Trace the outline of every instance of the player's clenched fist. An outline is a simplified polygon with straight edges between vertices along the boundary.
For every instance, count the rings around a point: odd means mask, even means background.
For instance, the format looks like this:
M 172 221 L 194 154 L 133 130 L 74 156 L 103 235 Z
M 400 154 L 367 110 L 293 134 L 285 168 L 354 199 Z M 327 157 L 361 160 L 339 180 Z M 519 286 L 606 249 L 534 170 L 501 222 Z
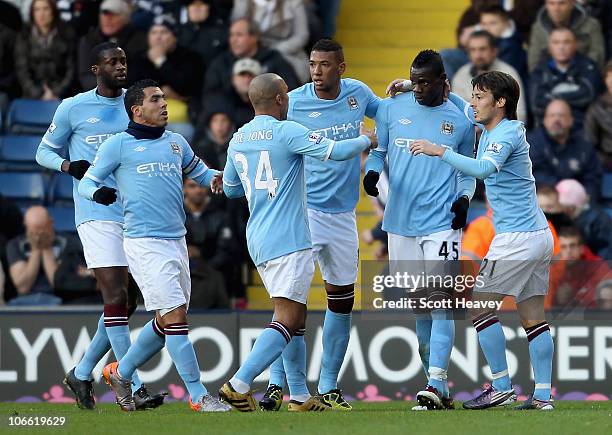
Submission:
M 376 197 L 380 194 L 377 188 L 377 185 L 380 175 L 379 173 L 371 170 L 364 176 L 363 183 L 364 189 L 367 194 L 371 196 Z
M 410 145 L 410 151 L 414 156 L 421 154 L 432 156 L 441 156 L 444 154 L 445 148 L 441 146 L 424 139 L 414 140 Z
M 360 132 L 359 130 L 360 135 L 364 135 L 368 137 L 370 141 L 370 149 L 374 149 L 378 147 L 378 142 L 375 129 L 373 130 L 368 129 L 365 127 L 363 122 L 361 122 L 360 125 Z
M 114 203 L 117 199 L 116 189 L 107 187 L 108 186 L 103 186 L 93 194 L 93 200 L 96 202 L 107 206 Z

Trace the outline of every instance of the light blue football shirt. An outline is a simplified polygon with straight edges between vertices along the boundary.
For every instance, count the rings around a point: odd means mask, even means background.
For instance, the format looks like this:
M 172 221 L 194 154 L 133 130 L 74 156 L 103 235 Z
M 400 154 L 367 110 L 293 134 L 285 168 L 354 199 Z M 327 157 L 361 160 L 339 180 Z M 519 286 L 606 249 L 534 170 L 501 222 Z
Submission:
M 341 79 L 339 96 L 333 100 L 320 99 L 316 94 L 313 83 L 308 83 L 294 90 L 289 93 L 289 104 L 288 119 L 295 121 L 323 136 L 335 140 L 351 139 L 359 136 L 359 127 L 365 116 L 374 119 L 380 100 L 366 85 L 356 79 Z M 360 168 L 360 157 L 358 156 L 346 161 L 331 161 L 323 162 L 308 155 L 305 159 L 305 169 L 307 189 L 307 204 L 309 208 L 329 213 L 340 213 L 354 210 L 359 198 Z
M 328 159 L 334 145 L 334 141 L 312 132 L 300 124 L 290 121 L 280 121 L 268 115 L 257 115 L 254 119 L 240 128 L 234 135 L 229 144 L 228 155 L 223 177 L 224 189 L 229 196 L 246 196 L 250 213 L 246 231 L 248 250 L 255 264 L 260 265 L 269 260 L 312 247 L 306 211 L 306 194 L 304 178 L 304 155 L 324 161 Z M 239 193 L 231 194 L 236 188 Z
M 475 138 L 473 126 L 456 106 L 447 102 L 435 107 L 430 107 L 419 104 L 411 92 L 381 101 L 376 117 L 377 134 L 379 143 L 376 149 L 371 151 L 366 164 L 365 172 L 372 170 L 379 173 L 383 170 L 385 155 L 388 159 L 389 193 L 383 220 L 383 229 L 390 233 L 410 237 L 423 236 L 450 229 L 454 215 L 450 210 L 453 202 L 462 195 L 472 197 L 475 187 L 475 177 L 461 175 L 459 171 L 437 159 L 412 155 L 409 148 L 411 142 L 418 139 L 426 139 L 432 142 L 443 145 L 466 156 L 473 157 Z
M 37 152 L 37 159 L 38 163 L 50 169 L 60 171 L 62 163 L 65 159 L 59 155 L 59 151 L 67 145 L 71 161 L 86 160 L 92 162 L 100 145 L 108 138 L 126 129 L 129 121 L 124 105 L 124 94 L 115 98 L 108 98 L 101 96 L 93 89 L 62 101 L 55 114 L 52 123 L 43 137 Z M 73 179 L 73 195 L 75 206 L 75 222 L 77 226 L 82 223 L 93 220 L 123 222 L 123 212 L 120 201 L 108 207 L 85 199 L 78 194 L 78 188 L 79 180 Z M 117 187 L 113 177 L 105 182 L 110 187 Z
M 209 186 L 212 179 L 218 172 L 207 167 L 194 153 L 185 139 L 179 134 L 166 130 L 159 139 L 138 139 L 126 132 L 119 133 L 103 143 L 98 152 L 93 163 L 79 184 L 79 194 L 92 201 L 93 195 L 100 185 L 108 186 L 107 182 L 112 174 L 121 193 L 125 217 L 124 234 L 127 238 L 146 238 L 178 239 L 185 235 L 185 215 L 183 205 L 183 174 L 205 186 Z
M 532 165 L 529 155 L 530 146 L 526 139 L 525 125 L 520 121 L 504 119 L 490 131 L 484 129 L 479 141 L 477 156 L 476 160 L 472 159 L 471 164 L 474 168 L 474 176 L 478 174 L 477 165 L 479 161 L 492 163 L 495 169 L 492 173 L 484 178 L 487 198 L 493 211 L 493 222 L 496 233 L 515 232 L 529 232 L 549 228 L 544 214 L 538 205 L 534 178 L 532 174 Z M 462 108 L 470 120 L 475 123 L 472 109 L 463 99 L 451 94 L 450 101 Z M 446 152 L 442 159 L 452 164 L 454 159 L 451 153 Z

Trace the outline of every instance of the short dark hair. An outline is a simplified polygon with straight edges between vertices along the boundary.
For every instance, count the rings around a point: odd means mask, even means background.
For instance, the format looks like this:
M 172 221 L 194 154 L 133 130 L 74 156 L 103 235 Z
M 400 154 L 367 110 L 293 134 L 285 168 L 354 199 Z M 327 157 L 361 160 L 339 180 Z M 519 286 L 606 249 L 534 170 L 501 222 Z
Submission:
M 550 30 L 549 35 L 549 39 L 551 34 L 552 35 L 553 32 L 568 32 L 573 35 L 574 40 L 577 40 L 577 36 L 573 29 L 569 27 L 563 26 L 558 26 L 560 27 L 556 27 Z
M 488 45 L 493 48 L 496 48 L 498 44 L 498 40 L 489 32 L 485 30 L 477 30 L 479 31 L 475 31 L 470 34 L 469 39 L 483 38 L 487 40 Z
M 511 17 L 510 15 L 502 6 L 498 5 L 487 5 L 489 6 L 485 6 L 479 10 L 479 15 L 481 18 L 483 14 L 493 14 L 501 17 L 505 19 L 505 20 L 509 20 Z
M 578 239 L 581 244 L 583 243 L 583 239 L 582 234 L 579 228 L 575 226 L 563 226 L 565 227 L 561 227 L 558 231 L 558 238 L 563 237 L 567 238 L 574 237 Z
M 311 52 L 315 51 L 326 52 L 334 52 L 340 62 L 344 62 L 344 57 L 343 48 L 340 43 L 330 38 L 319 39 L 312 47 Z
M 547 184 L 536 184 L 536 193 L 540 195 L 553 195 L 558 196 L 558 192 L 555 187 L 555 186 Z
M 103 42 L 93 47 L 90 56 L 92 66 L 93 65 L 99 65 L 102 61 L 103 57 L 103 53 L 109 50 L 121 49 L 117 43 L 111 42 Z
M 414 59 L 411 67 L 417 69 L 430 69 L 439 76 L 445 73 L 444 65 L 443 64 L 442 59 L 439 53 L 435 51 L 430 49 L 420 51 Z
M 517 120 L 517 107 L 520 94 L 520 88 L 517 81 L 509 74 L 498 71 L 489 71 L 481 74 L 472 79 L 471 83 L 474 89 L 491 92 L 495 101 L 503 97 L 506 101 L 504 106 L 505 112 L 505 117 L 511 120 Z
M 127 113 L 130 120 L 133 120 L 133 114 L 131 108 L 134 106 L 142 106 L 144 99 L 144 89 L 150 87 L 159 87 L 158 83 L 154 80 L 150 79 L 144 79 L 138 81 L 128 88 L 125 94 L 124 101 L 125 108 Z

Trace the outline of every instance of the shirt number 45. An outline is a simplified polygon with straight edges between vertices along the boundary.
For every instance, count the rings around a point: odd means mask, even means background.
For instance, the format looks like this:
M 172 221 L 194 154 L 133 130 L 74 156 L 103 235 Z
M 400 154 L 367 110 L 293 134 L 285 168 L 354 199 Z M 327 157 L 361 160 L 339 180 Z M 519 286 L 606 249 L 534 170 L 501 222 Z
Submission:
M 267 190 L 269 200 L 275 197 L 278 184 L 278 179 L 274 178 L 270 159 L 269 150 L 264 150 L 260 152 L 254 181 L 255 190 Z M 238 173 L 244 187 L 246 199 L 250 200 L 251 193 L 252 189 L 250 180 L 248 176 L 248 172 L 249 168 L 248 161 L 245 155 L 241 153 L 236 153 L 235 158 L 236 162 L 240 163 L 241 169 Z

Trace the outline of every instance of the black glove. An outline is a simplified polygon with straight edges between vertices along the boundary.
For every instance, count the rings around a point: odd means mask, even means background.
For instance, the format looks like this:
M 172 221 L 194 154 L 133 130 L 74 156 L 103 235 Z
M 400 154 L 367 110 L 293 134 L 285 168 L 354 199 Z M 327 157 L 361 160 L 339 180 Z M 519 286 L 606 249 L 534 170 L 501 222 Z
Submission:
M 96 202 L 107 206 L 115 202 L 117 198 L 116 189 L 103 186 L 97 190 L 93 195 L 93 200 Z
M 88 169 L 90 167 L 90 163 L 86 160 L 76 160 L 78 161 L 73 161 L 69 163 L 68 173 L 72 176 L 78 180 L 81 180 Z
M 380 176 L 381 175 L 373 170 L 368 171 L 363 180 L 363 184 L 365 192 L 369 195 L 375 197 L 379 196 L 379 192 L 376 186 Z
M 467 223 L 467 217 L 469 206 L 469 198 L 466 196 L 462 196 L 454 201 L 451 207 L 451 212 L 455 214 L 455 216 L 452 221 L 451 226 L 452 229 L 455 230 L 461 229 L 465 227 Z

